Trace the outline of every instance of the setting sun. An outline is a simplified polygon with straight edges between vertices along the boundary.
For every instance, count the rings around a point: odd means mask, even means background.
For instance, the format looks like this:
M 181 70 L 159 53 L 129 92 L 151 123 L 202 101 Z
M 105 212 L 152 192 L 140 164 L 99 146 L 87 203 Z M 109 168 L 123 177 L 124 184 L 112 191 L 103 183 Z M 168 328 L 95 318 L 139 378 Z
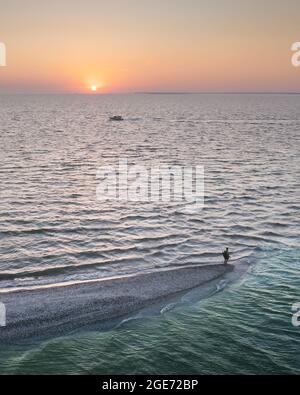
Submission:
M 97 86 L 96 85 L 92 85 L 91 87 L 91 91 L 96 92 L 97 90 Z

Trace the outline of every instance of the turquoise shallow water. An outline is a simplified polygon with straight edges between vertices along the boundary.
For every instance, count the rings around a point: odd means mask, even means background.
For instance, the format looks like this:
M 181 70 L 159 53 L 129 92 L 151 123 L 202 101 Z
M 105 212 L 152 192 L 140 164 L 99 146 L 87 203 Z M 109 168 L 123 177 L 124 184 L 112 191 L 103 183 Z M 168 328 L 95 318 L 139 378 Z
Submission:
M 129 321 L 109 332 L 85 331 L 65 337 L 26 346 L 13 346 L 2 349 L 0 359 L 0 369 L 2 373 L 103 374 L 121 373 L 128 374 L 168 374 L 172 373 L 227 374 L 291 374 L 300 373 L 300 327 L 293 327 L 291 320 L 292 316 L 291 307 L 294 303 L 300 301 L 300 292 L 299 265 L 300 251 L 295 249 L 287 249 L 276 255 L 267 250 L 258 261 L 251 265 L 248 273 L 235 283 L 213 296 L 160 315 Z

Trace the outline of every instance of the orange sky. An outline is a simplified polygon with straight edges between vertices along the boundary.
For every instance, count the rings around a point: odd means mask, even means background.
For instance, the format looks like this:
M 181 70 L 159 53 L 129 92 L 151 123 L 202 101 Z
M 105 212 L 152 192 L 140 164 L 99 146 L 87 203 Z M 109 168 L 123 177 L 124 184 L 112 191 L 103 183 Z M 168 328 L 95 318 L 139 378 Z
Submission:
M 0 92 L 88 92 L 92 84 L 97 86 L 99 92 L 158 91 L 300 91 L 300 69 L 291 65 L 291 44 L 300 40 L 300 0 L 211 0 L 207 2 L 196 0 L 75 0 L 52 0 L 48 2 L 39 0 L 1 0 L 0 29 L 0 41 L 5 43 L 7 50 L 7 67 L 0 67 Z

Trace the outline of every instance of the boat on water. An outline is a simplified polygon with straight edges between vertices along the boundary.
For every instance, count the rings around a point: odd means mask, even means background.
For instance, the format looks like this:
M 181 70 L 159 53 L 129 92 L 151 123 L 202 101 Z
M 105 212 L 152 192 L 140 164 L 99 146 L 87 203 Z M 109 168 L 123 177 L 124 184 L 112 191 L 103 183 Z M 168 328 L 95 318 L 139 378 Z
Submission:
M 119 115 L 114 115 L 116 116 L 112 116 L 110 117 L 110 121 L 122 121 L 125 119 L 123 117 Z

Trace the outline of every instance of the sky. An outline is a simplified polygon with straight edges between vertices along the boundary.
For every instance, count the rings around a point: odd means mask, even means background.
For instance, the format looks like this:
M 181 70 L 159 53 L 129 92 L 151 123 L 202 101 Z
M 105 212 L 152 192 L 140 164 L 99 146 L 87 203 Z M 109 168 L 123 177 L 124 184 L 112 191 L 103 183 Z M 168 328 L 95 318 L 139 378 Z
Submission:
M 99 93 L 150 91 L 207 91 L 211 92 L 254 91 L 285 91 L 300 92 L 300 69 L 291 65 L 291 45 L 300 40 L 300 0 L 294 0 L 74 0 L 0 0 L 0 41 L 6 45 L 7 67 L 0 67 L 0 93 L 52 93 L 56 92 L 77 93 L 89 93 L 94 85 Z

